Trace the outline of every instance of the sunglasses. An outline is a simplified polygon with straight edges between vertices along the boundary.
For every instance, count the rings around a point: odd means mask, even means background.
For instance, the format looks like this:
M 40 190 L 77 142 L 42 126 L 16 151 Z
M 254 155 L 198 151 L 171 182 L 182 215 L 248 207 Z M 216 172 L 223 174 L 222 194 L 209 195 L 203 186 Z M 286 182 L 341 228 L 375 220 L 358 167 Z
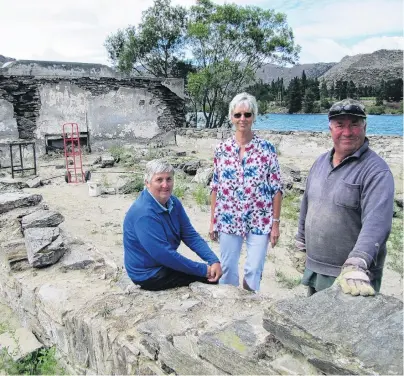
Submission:
M 244 113 L 237 113 L 233 114 L 233 117 L 237 119 L 241 118 L 241 117 L 243 114 L 245 118 L 249 118 L 253 115 L 252 114 L 251 112 L 246 112 Z
M 329 112 L 328 117 L 331 118 L 339 115 L 346 114 L 356 115 L 362 117 L 366 117 L 366 114 L 363 108 L 357 105 L 355 105 L 349 104 L 349 105 L 332 107 Z

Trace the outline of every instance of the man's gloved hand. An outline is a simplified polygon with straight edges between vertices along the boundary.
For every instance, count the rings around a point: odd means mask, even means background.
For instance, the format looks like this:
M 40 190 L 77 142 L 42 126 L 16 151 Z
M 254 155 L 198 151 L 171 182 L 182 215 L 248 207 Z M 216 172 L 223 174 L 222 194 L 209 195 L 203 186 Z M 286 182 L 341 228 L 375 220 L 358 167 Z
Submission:
M 342 290 L 346 294 L 350 294 L 354 296 L 371 296 L 375 295 L 375 289 L 371 286 L 369 277 L 366 273 L 367 269 L 366 261 L 360 258 L 356 257 L 351 258 L 347 259 L 343 266 L 340 274 L 334 283 L 340 285 Z
M 306 247 L 304 243 L 300 241 L 296 240 L 295 245 L 297 249 L 294 253 L 293 256 L 293 262 L 294 266 L 300 273 L 304 273 L 306 261 Z

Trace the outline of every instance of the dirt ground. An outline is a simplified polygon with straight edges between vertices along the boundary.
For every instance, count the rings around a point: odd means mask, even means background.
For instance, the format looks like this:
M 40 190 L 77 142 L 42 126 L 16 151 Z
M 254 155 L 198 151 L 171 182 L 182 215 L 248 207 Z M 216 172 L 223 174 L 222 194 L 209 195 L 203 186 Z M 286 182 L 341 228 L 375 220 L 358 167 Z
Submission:
M 125 214 L 137 196 L 133 194 L 102 195 L 95 197 L 89 196 L 89 189 L 87 183 L 67 184 L 64 180 L 64 169 L 55 169 L 64 164 L 64 158 L 57 157 L 51 158 L 39 158 L 39 175 L 43 180 L 60 175 L 50 180 L 49 184 L 36 188 L 24 190 L 41 194 L 51 210 L 59 211 L 65 217 L 65 221 L 61 226 L 70 239 L 78 238 L 92 244 L 104 257 L 108 263 L 116 267 L 123 267 L 122 224 Z M 302 276 L 293 266 L 288 251 L 293 243 L 293 238 L 296 230 L 286 221 L 281 222 L 281 237 L 278 245 L 273 249 L 269 249 L 260 290 L 276 299 L 306 294 L 306 288 L 295 282 Z M 218 244 L 208 240 L 209 212 L 209 206 L 198 206 L 192 196 L 192 184 L 182 201 L 193 225 L 196 229 L 209 244 L 215 253 L 218 254 Z M 105 186 L 117 188 L 126 179 L 136 173 L 141 173 L 141 168 L 125 168 L 119 164 L 111 168 L 97 169 L 92 173 L 92 181 L 99 181 Z M 170 146 L 171 150 L 188 152 L 196 151 L 193 157 L 208 161 L 211 159 L 217 140 L 206 140 L 196 143 L 181 137 L 175 147 Z M 402 277 L 397 273 L 385 267 L 385 274 L 382 285 L 382 293 L 403 299 Z M 307 171 L 311 165 L 314 159 L 289 158 L 283 153 L 280 157 L 280 163 L 292 163 L 299 166 L 302 170 Z M 83 156 L 84 170 L 88 170 L 100 153 L 94 153 Z M 198 260 L 197 256 L 184 246 L 180 246 L 180 252 L 193 259 Z M 245 259 L 245 252 L 243 251 L 240 267 L 240 277 Z M 141 161 L 140 166 L 145 163 L 147 161 Z

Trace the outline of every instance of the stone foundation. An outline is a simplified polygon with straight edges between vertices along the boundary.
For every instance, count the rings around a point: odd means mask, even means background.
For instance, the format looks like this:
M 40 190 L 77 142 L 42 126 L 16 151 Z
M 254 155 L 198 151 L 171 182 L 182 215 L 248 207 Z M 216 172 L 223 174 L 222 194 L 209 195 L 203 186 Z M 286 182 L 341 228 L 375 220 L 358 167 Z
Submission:
M 48 346 L 55 345 L 68 373 L 87 374 L 320 374 L 350 373 L 359 374 L 402 374 L 402 302 L 391 297 L 348 297 L 337 289 L 308 298 L 298 298 L 275 302 L 268 295 L 251 293 L 232 286 L 195 283 L 187 287 L 158 292 L 150 292 L 137 289 L 125 275 L 123 270 L 110 267 L 108 261 L 91 245 L 64 233 L 68 253 L 56 264 L 46 268 L 33 268 L 23 264 L 18 271 L 11 271 L 1 257 L 0 290 L 1 298 L 15 311 L 24 326 L 32 330 L 40 341 Z M 45 210 L 43 204 L 35 206 L 40 200 L 36 195 L 19 200 L 13 195 L 13 205 L 7 202 L 7 196 L 0 195 L 0 241 L 22 238 L 21 222 L 25 216 L 36 210 Z M 343 330 L 361 333 L 364 339 L 353 342 Z M 385 356 L 379 357 L 377 346 L 369 347 L 370 343 L 382 343 Z M 326 336 L 324 327 L 331 331 Z M 319 311 L 317 316 L 308 313 Z M 335 307 L 335 315 L 330 314 Z

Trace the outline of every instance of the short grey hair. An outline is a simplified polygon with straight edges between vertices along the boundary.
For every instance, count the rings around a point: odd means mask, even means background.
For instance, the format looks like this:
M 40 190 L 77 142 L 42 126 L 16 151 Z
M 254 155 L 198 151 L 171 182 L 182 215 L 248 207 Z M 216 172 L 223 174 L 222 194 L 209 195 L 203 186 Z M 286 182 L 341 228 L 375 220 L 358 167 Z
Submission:
M 166 173 L 172 173 L 174 176 L 174 167 L 168 162 L 164 160 L 160 159 L 155 159 L 153 160 L 148 162 L 146 165 L 144 177 L 145 182 L 149 183 L 155 174 Z
M 229 105 L 229 113 L 228 115 L 230 120 L 230 122 L 232 117 L 234 110 L 238 105 L 242 104 L 244 105 L 252 112 L 253 116 L 253 120 L 254 122 L 257 117 L 258 113 L 258 107 L 257 102 L 255 97 L 245 92 L 242 93 L 238 94 L 232 99 L 232 100 Z

